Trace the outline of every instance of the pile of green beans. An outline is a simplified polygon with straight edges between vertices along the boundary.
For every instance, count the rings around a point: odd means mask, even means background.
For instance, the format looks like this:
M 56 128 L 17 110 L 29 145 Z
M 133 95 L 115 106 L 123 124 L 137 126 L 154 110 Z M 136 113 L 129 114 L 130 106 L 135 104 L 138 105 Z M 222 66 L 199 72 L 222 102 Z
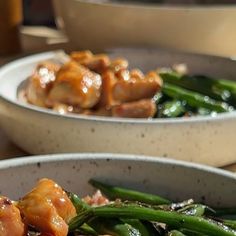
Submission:
M 235 218 L 236 209 L 232 208 L 228 209 L 213 209 L 205 205 L 199 203 L 195 203 L 192 199 L 178 203 L 174 203 L 169 200 L 159 196 L 125 188 L 113 186 L 94 180 L 90 180 L 89 183 L 100 190 L 111 202 L 102 206 L 89 206 L 75 194 L 69 192 L 69 196 L 77 211 L 77 215 L 70 221 L 69 226 L 70 235 L 97 235 L 126 236 L 202 236 L 236 236 L 236 222 Z
M 218 113 L 227 112 L 233 111 L 236 107 L 236 82 L 228 80 L 218 79 L 214 79 L 210 77 L 206 76 L 197 75 L 193 76 L 187 75 L 182 75 L 174 71 L 169 70 L 167 71 L 160 71 L 159 74 L 163 81 L 163 86 L 161 91 L 154 97 L 157 107 L 157 112 L 155 116 L 157 118 L 170 118 L 187 116 L 206 115 L 214 115 Z

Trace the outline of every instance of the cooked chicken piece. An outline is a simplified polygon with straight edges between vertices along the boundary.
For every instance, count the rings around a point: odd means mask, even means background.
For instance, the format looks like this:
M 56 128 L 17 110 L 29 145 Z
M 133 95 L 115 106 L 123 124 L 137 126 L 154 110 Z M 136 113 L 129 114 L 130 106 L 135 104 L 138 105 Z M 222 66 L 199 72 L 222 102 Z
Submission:
M 112 116 L 112 114 L 111 107 L 107 107 L 107 108 L 105 107 L 101 107 L 103 108 L 100 108 L 96 110 L 92 111 L 90 115 L 99 116 L 104 116 L 108 117 Z
M 137 79 L 138 80 L 145 79 L 145 77 L 142 71 L 138 69 L 134 69 L 130 71 L 130 77 L 133 78 Z
M 82 65 L 95 72 L 100 73 L 101 73 L 107 69 L 111 63 L 109 57 L 105 54 L 98 54 L 94 55 L 89 51 L 82 51 L 80 52 L 74 52 L 70 55 L 73 60 Z
M 108 108 L 115 104 L 114 103 L 112 91 L 113 87 L 116 82 L 116 79 L 114 73 L 110 70 L 106 70 L 102 75 L 102 85 L 101 96 L 99 102 L 96 107 L 97 108 Z
M 27 224 L 31 225 L 41 232 L 44 235 L 63 236 L 67 236 L 68 232 L 68 227 L 67 223 L 76 215 L 76 211 L 72 203 L 65 192 L 62 189 L 62 188 L 53 181 L 45 178 L 40 180 L 37 184 L 35 188 L 19 201 L 18 206 L 20 210 L 24 220 Z
M 142 78 L 141 79 L 142 75 L 135 72 L 135 75 L 133 71 L 134 76 L 132 78 L 130 74 L 130 79 L 126 80 L 121 80 L 117 81 L 113 88 L 113 98 L 121 102 L 129 102 L 147 98 L 152 98 L 156 93 L 161 88 L 162 82 L 161 78 L 154 72 L 150 72 L 144 77 L 146 78 Z
M 109 203 L 109 200 L 104 196 L 102 194 L 100 190 L 97 190 L 94 195 L 90 196 L 89 195 L 83 198 L 83 201 L 87 203 L 88 205 L 95 206 L 100 206 L 105 205 Z
M 52 88 L 48 96 L 48 104 L 52 105 L 56 103 L 62 103 L 74 106 L 77 106 L 81 108 L 91 108 L 98 103 L 101 93 L 102 80 L 100 75 L 93 72 L 75 62 L 69 62 L 61 67 L 57 74 L 57 76 Z
M 113 107 L 112 110 L 112 114 L 114 117 L 133 118 L 150 118 L 154 116 L 156 112 L 156 106 L 152 99 L 145 99 L 134 102 L 124 103 Z
M 145 78 L 143 73 L 139 70 L 137 69 L 135 69 L 130 71 L 128 70 L 121 70 L 119 71 L 115 74 L 117 79 L 123 81 L 121 80 L 126 81 L 130 81 L 132 78 L 133 82 L 135 80 L 140 80 Z
M 116 76 L 117 80 L 125 81 L 129 81 L 130 79 L 130 74 L 129 70 L 121 70 L 115 73 L 115 78 Z
M 97 115 L 101 114 L 102 115 L 109 116 L 108 113 L 110 111 L 107 111 L 104 109 L 94 111 L 90 109 L 82 109 L 78 107 L 74 106 L 67 105 L 67 104 L 58 103 L 53 106 L 53 110 L 59 113 L 60 114 L 66 114 L 73 113 L 87 115 Z
M 26 96 L 28 101 L 33 104 L 39 106 L 44 107 L 46 106 L 45 102 L 46 98 L 54 80 L 55 80 L 55 75 L 59 68 L 59 65 L 55 64 L 51 62 L 42 62 L 42 63 L 38 65 L 34 73 L 30 78 L 29 83 L 26 90 Z
M 2 196 L 0 196 L 0 235 L 3 236 L 26 236 L 26 227 L 23 222 L 21 217 L 19 209 L 7 198 Z
M 94 56 L 92 52 L 88 50 L 83 50 L 85 51 L 75 51 L 70 54 L 71 59 L 72 59 L 78 62 L 82 62 L 92 58 Z
M 74 112 L 74 107 L 72 106 L 60 103 L 56 103 L 55 105 L 54 103 L 53 110 L 59 113 L 60 114 L 65 114 Z
M 119 58 L 112 60 L 110 65 L 109 67 L 112 71 L 116 73 L 122 70 L 127 70 L 128 66 L 129 65 L 127 60 L 122 58 Z

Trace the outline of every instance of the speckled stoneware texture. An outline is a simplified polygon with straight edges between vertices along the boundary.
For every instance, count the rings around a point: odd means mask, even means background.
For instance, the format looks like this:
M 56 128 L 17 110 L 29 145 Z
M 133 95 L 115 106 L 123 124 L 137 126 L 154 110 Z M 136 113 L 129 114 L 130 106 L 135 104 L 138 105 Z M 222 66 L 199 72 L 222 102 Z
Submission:
M 235 143 L 236 125 L 236 112 L 221 114 L 215 117 L 205 117 L 162 119 L 121 119 L 105 117 L 100 117 L 76 115 L 60 115 L 51 110 L 39 108 L 22 102 L 17 99 L 17 92 L 24 81 L 33 71 L 38 62 L 44 60 L 55 59 L 55 52 L 49 52 L 28 57 L 15 61 L 5 66 L 0 69 L 0 124 L 12 141 L 20 147 L 30 153 L 35 154 L 87 152 L 108 152 L 117 153 L 140 154 L 155 156 L 169 157 L 181 160 L 207 164 L 214 166 L 222 166 L 236 161 L 236 147 Z M 131 63 L 131 68 L 138 67 L 145 71 L 161 66 L 168 66 L 174 63 L 187 63 L 190 73 L 198 73 L 231 79 L 236 79 L 236 62 L 230 59 L 210 56 L 205 56 L 164 51 L 165 50 L 125 50 L 119 49 L 110 52 L 112 56 L 123 56 L 129 59 Z
M 37 156 L 30 158 L 26 158 L 2 161 L 0 163 L 0 194 L 6 195 L 13 199 L 17 199 L 31 189 L 37 180 L 43 177 L 51 178 L 58 182 L 64 189 L 78 193 L 81 196 L 92 193 L 94 190 L 88 183 L 89 178 L 95 178 L 111 184 L 127 187 L 151 193 L 155 193 L 176 201 L 193 198 L 197 201 L 204 202 L 213 206 L 235 206 L 236 186 L 236 176 L 231 173 L 210 167 L 160 158 L 154 158 L 142 156 L 138 156 L 106 154 L 66 154 L 62 155 Z

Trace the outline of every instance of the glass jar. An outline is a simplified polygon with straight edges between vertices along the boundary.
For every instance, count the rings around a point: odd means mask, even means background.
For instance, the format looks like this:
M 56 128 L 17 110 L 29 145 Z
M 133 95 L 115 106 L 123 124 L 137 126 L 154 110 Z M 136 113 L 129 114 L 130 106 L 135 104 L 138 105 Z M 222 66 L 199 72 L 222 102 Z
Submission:
M 20 36 L 19 27 L 21 23 L 22 19 L 22 1 L 20 0 L 0 0 L 0 56 L 2 56 L 14 54 L 21 52 Z

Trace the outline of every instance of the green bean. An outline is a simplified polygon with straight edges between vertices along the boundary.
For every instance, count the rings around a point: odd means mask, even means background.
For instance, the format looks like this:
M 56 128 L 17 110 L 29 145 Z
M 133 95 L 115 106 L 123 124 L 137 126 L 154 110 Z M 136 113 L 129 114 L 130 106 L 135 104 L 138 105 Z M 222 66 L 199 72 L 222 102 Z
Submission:
M 206 236 L 208 235 L 204 234 L 194 231 L 186 229 L 180 229 L 178 230 L 187 236 Z
M 178 117 L 182 115 L 186 112 L 186 110 L 182 102 L 178 100 L 174 100 L 170 101 L 166 101 L 166 102 L 162 104 L 161 108 L 160 108 L 158 113 L 158 117 L 167 118 L 171 118 Z
M 167 236 L 184 236 L 186 235 L 181 232 L 176 230 L 171 230 L 173 231 L 168 232 Z
M 205 116 L 208 115 L 212 115 L 215 113 L 211 111 L 210 110 L 205 108 L 199 107 L 197 110 L 197 115 Z
M 161 92 L 159 92 L 155 94 L 153 98 L 153 99 L 156 104 L 157 105 L 163 102 L 164 100 L 165 102 L 165 97 L 163 93 Z
M 213 93 L 221 97 L 223 101 L 225 101 L 233 105 L 236 105 L 236 83 L 235 81 L 220 79 L 214 79 L 208 76 L 202 75 L 197 75 L 193 77 L 198 81 L 202 81 L 206 83 L 207 82 L 212 84 L 211 89 Z
M 138 229 L 142 236 L 155 236 L 159 235 L 157 231 L 153 225 L 153 224 L 147 221 L 140 221 L 136 219 L 129 219 L 125 218 L 127 219 L 120 219 L 124 222 L 128 224 L 137 229 Z
M 139 229 L 136 229 L 127 223 L 125 224 L 121 221 L 117 219 L 109 219 L 103 220 L 105 219 L 100 219 L 94 218 L 96 219 L 93 219 L 88 223 L 90 228 L 91 227 L 96 230 L 99 234 L 107 234 L 124 236 L 129 235 L 135 236 L 136 235 L 143 235 L 145 236 L 145 234 L 141 234 L 139 233 Z M 85 211 L 86 209 L 90 209 L 90 206 L 88 205 L 79 198 L 76 194 L 70 193 L 69 196 L 72 202 L 76 209 L 76 212 L 79 213 Z M 77 230 L 82 230 L 80 226 Z M 136 220 L 136 224 L 138 225 L 138 220 Z
M 222 221 L 223 223 L 224 224 L 229 227 L 236 230 L 236 220 L 223 219 Z
M 97 236 L 99 235 L 96 231 L 86 224 L 85 224 L 81 226 L 77 229 L 76 229 L 74 233 L 77 235 L 86 235 L 93 236 Z
M 133 204 L 121 204 L 116 204 L 98 207 L 89 209 L 82 212 L 72 219 L 69 225 L 69 229 L 72 230 L 83 224 L 85 222 L 94 217 L 99 217 L 110 218 L 114 217 L 121 218 L 129 218 L 143 220 L 151 221 L 155 221 L 166 224 L 172 228 L 185 228 L 200 233 L 205 234 L 209 236 L 236 236 L 236 231 L 233 230 L 224 225 L 211 220 L 200 217 L 194 216 L 190 216 L 175 212 L 150 209 L 152 208 L 143 207 Z
M 199 75 L 193 76 L 185 75 L 181 75 L 175 72 L 171 71 L 166 71 L 168 72 L 163 72 L 159 73 L 163 80 L 165 82 L 177 85 L 186 89 L 192 90 L 199 93 L 206 95 L 217 100 L 221 100 L 229 103 L 233 105 L 236 105 L 236 82 L 228 80 L 221 80 L 223 79 L 218 80 L 211 78 L 207 76 Z
M 156 115 L 155 113 L 154 118 L 158 118 L 162 117 L 160 110 L 161 112 L 163 108 L 163 103 L 166 103 L 170 98 L 162 93 L 163 92 L 159 92 L 153 97 L 153 101 L 155 102 L 157 110 Z
M 169 204 L 172 203 L 168 200 L 156 195 L 145 193 L 137 191 L 119 187 L 117 187 L 110 185 L 102 183 L 93 179 L 89 180 L 89 182 L 91 185 L 99 189 L 109 198 L 113 200 L 117 199 L 118 198 L 122 200 L 125 200 L 136 201 L 148 204 L 155 205 L 165 204 Z
M 129 224 L 125 223 L 118 219 L 114 218 L 108 218 L 110 219 L 104 218 L 95 218 L 88 221 L 88 224 L 97 232 L 101 235 L 106 234 L 114 236 L 142 236 L 138 229 L 135 228 Z
M 70 192 L 69 194 L 68 192 L 68 195 L 71 201 L 75 208 L 77 213 L 81 213 L 80 212 L 90 208 L 90 206 L 83 201 L 75 194 Z
M 180 209 L 179 211 L 178 209 L 178 212 L 189 215 L 196 216 L 203 216 L 205 212 L 205 209 L 208 208 L 204 205 L 200 204 L 192 204 L 194 205 L 190 205 Z
M 190 106 L 197 108 L 202 107 L 219 113 L 222 112 L 232 111 L 234 109 L 226 103 L 217 101 L 210 98 L 211 97 L 201 95 L 201 94 L 187 90 L 177 86 L 166 83 L 163 85 L 162 92 L 175 99 L 183 100 L 187 102 Z

